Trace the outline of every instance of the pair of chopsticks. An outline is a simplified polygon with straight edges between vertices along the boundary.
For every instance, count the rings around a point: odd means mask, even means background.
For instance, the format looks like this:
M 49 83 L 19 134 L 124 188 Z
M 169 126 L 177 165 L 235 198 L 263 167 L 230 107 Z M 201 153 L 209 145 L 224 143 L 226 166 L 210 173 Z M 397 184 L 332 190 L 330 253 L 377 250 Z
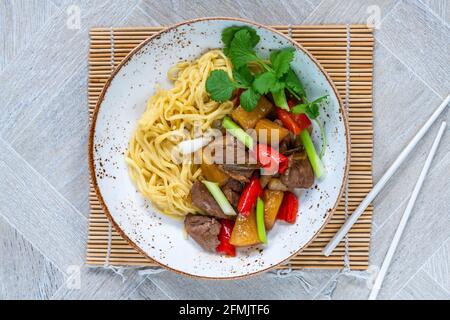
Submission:
M 342 240 L 369 205 L 383 188 L 405 160 L 417 144 L 428 131 L 432 125 L 445 109 L 450 101 L 450 94 L 446 98 L 400 154 L 394 162 L 356 209 L 324 249 L 323 254 L 328 257 L 336 247 Z M 416 200 L 439 144 L 445 129 L 447 123 L 443 122 L 436 137 L 414 189 L 403 216 L 379 273 L 378 274 L 373 289 L 368 299 L 375 300 L 380 289 L 386 273 L 412 210 Z

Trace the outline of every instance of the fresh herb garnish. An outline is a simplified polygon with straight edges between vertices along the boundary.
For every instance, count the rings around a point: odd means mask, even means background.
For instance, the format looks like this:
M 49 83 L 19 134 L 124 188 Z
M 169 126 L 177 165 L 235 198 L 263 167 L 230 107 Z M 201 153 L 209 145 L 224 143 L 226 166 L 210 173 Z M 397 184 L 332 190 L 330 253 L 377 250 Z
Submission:
M 271 90 L 276 84 L 278 80 L 274 71 L 267 71 L 266 72 L 257 74 L 253 83 L 253 87 L 258 93 L 262 94 L 266 94 L 271 91 Z
M 312 120 L 316 119 L 319 116 L 320 112 L 320 106 L 321 102 L 328 98 L 328 95 L 319 98 L 311 102 L 304 103 L 296 105 L 296 106 L 291 109 L 291 112 L 295 114 L 299 114 L 304 113 Z
M 295 96 L 298 100 L 302 100 L 306 98 L 306 94 L 304 88 L 302 84 L 293 70 L 290 68 L 284 76 L 283 79 L 286 86 L 291 94 Z
M 294 48 L 286 48 L 286 49 L 275 51 L 270 55 L 270 59 L 272 66 L 275 71 L 277 78 L 280 78 L 290 70 L 290 64 L 292 61 L 294 57 Z
M 294 56 L 294 48 L 288 48 L 272 52 L 270 56 L 270 63 L 257 56 L 254 48 L 259 43 L 260 39 L 255 30 L 249 27 L 238 27 L 234 26 L 225 29 L 222 34 L 222 40 L 225 45 L 224 53 L 229 57 L 233 65 L 233 80 L 228 77 L 224 71 L 219 74 L 212 72 L 206 84 L 206 89 L 213 100 L 220 102 L 226 101 L 226 98 L 230 99 L 234 90 L 238 88 L 244 89 L 240 101 L 243 108 L 248 111 L 252 111 L 256 106 L 261 95 L 271 93 L 273 94 L 284 95 L 284 88 L 294 87 L 296 92 L 301 92 L 301 84 L 294 73 L 291 72 L 290 65 Z M 258 64 L 264 71 L 253 75 L 247 66 L 251 63 Z M 280 107 L 287 109 L 287 104 Z
M 256 32 L 253 28 L 249 27 L 241 27 L 233 26 L 225 29 L 222 33 L 222 41 L 225 45 L 224 50 L 225 55 L 228 55 L 231 46 L 231 42 L 232 42 L 237 32 L 242 30 L 246 30 L 249 32 L 250 36 L 250 41 L 253 47 L 254 47 L 259 43 L 260 39 L 259 35 Z
M 239 69 L 234 69 L 233 72 L 233 77 L 236 82 L 241 86 L 247 88 L 253 87 L 252 86 L 252 84 L 254 80 L 254 76 L 253 75 L 250 71 L 248 67 L 249 66 L 244 66 Z
M 251 112 L 256 106 L 260 99 L 261 95 L 257 92 L 251 88 L 246 90 L 240 95 L 240 101 L 241 105 L 245 111 Z
M 292 62 L 294 55 L 294 48 L 287 48 L 281 50 L 272 52 L 270 56 L 271 66 L 264 64 L 266 71 L 257 75 L 253 84 L 254 89 L 261 94 L 266 94 L 271 92 L 274 99 L 277 105 L 283 109 L 290 110 L 287 104 L 284 90 L 286 86 L 284 79 L 284 75 L 290 70 L 290 63 Z
M 231 99 L 233 92 L 237 87 L 235 83 L 230 79 L 227 73 L 223 70 L 213 70 L 210 74 L 206 82 L 206 89 L 209 94 L 213 100 L 221 103 Z
M 244 110 L 251 112 L 257 104 L 261 96 L 261 94 L 255 91 L 252 86 L 254 76 L 249 72 L 247 65 L 238 70 L 233 70 L 233 74 L 234 80 L 230 79 L 227 73 L 223 70 L 213 70 L 206 82 L 206 89 L 210 96 L 213 100 L 222 103 L 231 99 L 234 90 L 239 88 L 244 89 L 240 97 L 240 102 Z
M 235 33 L 233 40 L 232 40 L 228 56 L 233 64 L 234 68 L 240 69 L 242 67 L 249 64 L 251 62 L 260 60 L 257 56 L 254 50 L 254 46 L 252 40 L 251 34 L 246 28 Z

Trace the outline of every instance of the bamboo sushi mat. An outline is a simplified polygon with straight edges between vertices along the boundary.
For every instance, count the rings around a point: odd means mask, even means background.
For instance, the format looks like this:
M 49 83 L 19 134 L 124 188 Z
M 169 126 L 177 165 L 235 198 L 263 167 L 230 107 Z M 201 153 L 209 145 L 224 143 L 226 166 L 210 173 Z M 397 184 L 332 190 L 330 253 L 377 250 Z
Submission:
M 351 162 L 349 178 L 348 197 L 344 195 L 337 210 L 325 228 L 311 244 L 281 268 L 301 269 L 306 268 L 348 268 L 354 270 L 363 270 L 368 268 L 373 207 L 369 207 L 353 227 L 346 238 L 329 257 L 322 256 L 321 251 L 345 221 L 347 217 L 372 188 L 373 121 L 372 101 L 373 51 L 374 47 L 373 30 L 365 25 L 298 25 L 294 26 L 273 26 L 274 28 L 291 37 L 309 50 L 328 72 L 338 89 L 345 107 L 348 111 L 351 134 Z M 90 33 L 89 72 L 89 109 L 91 117 L 101 91 L 112 71 L 130 51 L 147 38 L 160 31 L 163 27 L 138 27 L 134 28 L 92 28 Z M 112 227 L 102 209 L 91 184 L 89 197 L 90 203 L 89 233 L 87 249 L 87 264 L 94 266 L 157 266 L 154 262 L 143 256 L 128 244 Z

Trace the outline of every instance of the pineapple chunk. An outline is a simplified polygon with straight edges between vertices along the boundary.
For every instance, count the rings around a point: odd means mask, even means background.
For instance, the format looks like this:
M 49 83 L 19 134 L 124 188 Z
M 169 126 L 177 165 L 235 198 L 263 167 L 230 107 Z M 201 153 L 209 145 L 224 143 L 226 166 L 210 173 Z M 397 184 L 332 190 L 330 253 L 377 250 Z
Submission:
M 258 142 L 269 145 L 272 143 L 276 143 L 277 146 L 289 133 L 287 129 L 281 126 L 274 122 L 267 119 L 260 119 L 256 124 L 255 129 L 257 134 Z M 272 141 L 272 135 L 274 135 L 274 138 L 277 138 L 277 141 Z
M 265 225 L 266 230 L 271 230 L 276 220 L 278 212 L 282 202 L 284 195 L 284 191 L 279 191 L 265 190 L 263 196 L 264 205 L 265 209 L 264 217 Z
M 249 112 L 246 111 L 240 106 L 234 110 L 231 114 L 232 119 L 240 125 L 244 130 L 253 129 L 256 125 L 259 120 L 265 118 L 273 109 L 273 105 L 268 99 L 263 96 L 262 95 L 256 107 L 253 111 Z
M 232 233 L 230 240 L 231 244 L 238 247 L 242 247 L 254 245 L 258 244 L 261 242 L 258 235 L 257 228 L 256 219 L 256 215 L 253 209 L 248 217 L 244 217 L 243 215 L 239 214 L 236 220 Z

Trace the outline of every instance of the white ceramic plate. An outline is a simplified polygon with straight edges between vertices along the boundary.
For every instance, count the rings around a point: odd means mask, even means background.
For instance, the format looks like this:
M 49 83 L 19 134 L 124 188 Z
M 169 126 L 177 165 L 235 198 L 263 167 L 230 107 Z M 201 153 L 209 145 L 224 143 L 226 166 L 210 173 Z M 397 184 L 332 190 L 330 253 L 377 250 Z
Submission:
M 324 70 L 306 50 L 277 31 L 252 22 L 227 18 L 205 18 L 182 23 L 167 29 L 146 41 L 130 54 L 116 70 L 105 86 L 94 114 L 90 140 L 90 166 L 96 191 L 107 215 L 122 235 L 137 249 L 164 267 L 189 276 L 218 279 L 227 279 L 248 276 L 270 269 L 282 263 L 297 253 L 314 239 L 335 210 L 342 191 L 348 168 L 348 127 L 336 89 Z M 277 224 L 268 235 L 269 245 L 239 250 L 237 258 L 228 258 L 205 252 L 192 240 L 186 239 L 181 221 L 176 221 L 157 212 L 137 192 L 129 177 L 124 157 L 130 137 L 138 120 L 146 107 L 146 101 L 154 94 L 156 85 L 170 86 L 166 76 L 169 68 L 181 60 L 193 60 L 209 49 L 222 47 L 221 31 L 231 25 L 249 25 L 256 29 L 262 40 L 257 48 L 260 55 L 267 56 L 270 50 L 293 46 L 297 48 L 292 66 L 304 84 L 310 100 L 328 93 L 330 98 L 326 111 L 322 112 L 320 120 L 326 127 L 328 147 L 324 160 L 328 175 L 313 188 L 303 193 L 300 200 L 299 216 L 295 225 Z M 314 132 L 313 139 L 320 143 L 318 132 Z

